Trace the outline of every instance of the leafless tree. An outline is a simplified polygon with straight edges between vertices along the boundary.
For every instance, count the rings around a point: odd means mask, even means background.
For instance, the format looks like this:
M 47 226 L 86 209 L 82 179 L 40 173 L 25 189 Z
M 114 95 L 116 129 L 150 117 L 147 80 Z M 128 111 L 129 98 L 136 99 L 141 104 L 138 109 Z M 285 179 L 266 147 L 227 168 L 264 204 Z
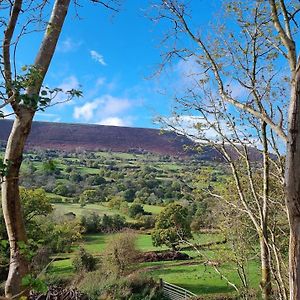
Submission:
M 276 146 L 274 142 L 280 139 L 286 148 L 285 160 L 279 154 L 280 165 L 276 166 L 285 174 L 284 180 L 286 200 L 290 230 L 289 277 L 290 299 L 300 299 L 300 213 L 299 209 L 300 197 L 299 189 L 300 183 L 300 171 L 298 167 L 300 160 L 300 138 L 299 98 L 300 66 L 297 50 L 298 24 L 297 20 L 299 9 L 299 1 L 272 0 L 266 1 L 224 1 L 229 13 L 231 20 L 225 18 L 223 22 L 215 21 L 217 29 L 213 34 L 205 35 L 205 28 L 197 28 L 187 1 L 173 0 L 164 0 L 154 6 L 158 12 L 158 19 L 165 19 L 171 22 L 173 29 L 173 35 L 169 35 L 164 41 L 172 41 L 172 48 L 164 57 L 163 65 L 178 58 L 187 60 L 193 58 L 198 66 L 198 75 L 197 82 L 205 80 L 215 88 L 216 93 L 223 101 L 225 111 L 229 112 L 235 110 L 252 116 L 256 123 L 261 124 L 261 133 L 266 127 L 266 133 L 272 136 L 267 138 L 269 144 L 275 147 L 275 151 L 280 150 L 280 146 Z M 262 282 L 264 299 L 270 299 L 268 276 Z M 268 194 L 268 186 L 265 176 L 269 167 L 264 157 L 264 195 Z M 268 211 L 267 205 L 262 205 L 261 210 L 261 218 L 267 221 Z M 242 95 L 235 95 L 232 91 L 233 84 L 243 91 Z M 262 244 L 265 239 L 265 229 L 261 227 Z M 189 39 L 188 48 L 181 40 Z M 289 96 L 285 93 L 290 91 L 290 101 Z M 244 195 L 239 192 L 241 199 Z

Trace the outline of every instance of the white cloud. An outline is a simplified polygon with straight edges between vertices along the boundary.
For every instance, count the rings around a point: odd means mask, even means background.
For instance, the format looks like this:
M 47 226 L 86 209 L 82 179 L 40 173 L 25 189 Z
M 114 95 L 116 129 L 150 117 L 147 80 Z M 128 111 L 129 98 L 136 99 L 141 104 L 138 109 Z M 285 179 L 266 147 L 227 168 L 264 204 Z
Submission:
M 108 117 L 110 118 L 106 118 L 98 122 L 97 124 L 101 125 L 116 126 L 130 126 L 131 124 L 132 123 L 127 120 L 123 119 L 119 117 Z
M 129 118 L 124 117 L 124 113 L 125 115 L 131 107 L 132 108 L 138 102 L 135 100 L 131 100 L 127 98 L 120 98 L 116 97 L 106 94 L 91 101 L 84 104 L 85 105 L 75 107 L 74 110 L 73 117 L 78 120 L 82 120 L 88 122 L 103 124 L 110 125 L 122 126 L 130 124 Z
M 69 37 L 65 38 L 67 39 L 62 40 L 59 44 L 57 48 L 58 51 L 62 53 L 66 53 L 70 52 L 75 51 L 81 46 L 82 42 L 80 41 L 77 42 L 72 39 Z
M 68 99 L 68 95 L 65 93 L 73 89 L 79 90 L 80 89 L 80 85 L 78 80 L 76 76 L 72 75 L 64 79 L 62 83 L 59 86 L 58 84 L 58 88 L 62 89 L 63 92 L 59 92 L 53 102 L 63 102 L 67 100 Z M 66 102 L 65 104 L 73 104 L 73 102 L 71 100 L 70 102 Z
M 119 114 L 123 112 L 132 106 L 132 102 L 129 99 L 125 98 L 116 98 L 110 95 L 105 95 L 98 99 L 99 103 L 103 105 L 103 107 L 101 113 L 101 114 L 106 115 L 114 115 Z
M 105 61 L 103 56 L 101 54 L 94 50 L 92 50 L 91 49 L 90 54 L 92 58 L 93 59 L 102 65 L 105 66 L 107 65 Z
M 234 131 L 225 119 L 217 120 L 212 116 L 207 116 L 207 120 L 200 116 L 190 115 L 181 115 L 181 116 L 161 118 L 168 129 L 168 127 L 175 129 L 178 133 L 186 135 L 198 142 L 205 142 L 209 141 L 220 142 L 223 138 L 222 135 L 225 136 L 230 140 L 236 138 L 235 131 L 236 131 L 241 139 L 244 143 L 252 146 L 259 147 L 260 143 L 257 136 L 255 135 L 255 131 L 245 124 L 242 125 L 237 123 Z M 223 134 L 221 135 L 217 128 L 219 127 Z M 244 137 L 247 140 L 243 140 Z
M 95 102 L 89 102 L 80 107 L 75 107 L 74 110 L 73 116 L 75 119 L 79 119 L 81 118 L 85 120 L 85 121 L 89 121 L 93 118 L 95 109 L 99 106 L 98 105 L 97 101 L 93 101 Z
M 76 76 L 72 75 L 64 79 L 64 80 L 59 86 L 62 90 L 67 91 L 73 89 L 78 89 L 80 85 L 79 86 L 79 82 Z

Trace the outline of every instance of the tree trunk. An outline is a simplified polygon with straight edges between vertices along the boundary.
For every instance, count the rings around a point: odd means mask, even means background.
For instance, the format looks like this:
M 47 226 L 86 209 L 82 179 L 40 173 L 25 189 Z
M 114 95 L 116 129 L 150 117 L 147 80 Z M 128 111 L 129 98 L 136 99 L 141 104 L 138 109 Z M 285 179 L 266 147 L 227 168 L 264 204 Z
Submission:
M 271 272 L 271 255 L 269 247 L 268 221 L 269 213 L 269 193 L 270 189 L 269 180 L 270 174 L 269 155 L 267 133 L 267 123 L 262 121 L 261 128 L 261 135 L 263 147 L 263 199 L 262 204 L 261 223 L 261 227 L 262 231 L 259 239 L 260 243 L 261 261 L 261 282 L 260 284 L 262 292 L 262 297 L 264 300 L 268 300 L 272 298 Z
M 7 230 L 10 247 L 10 259 L 9 272 L 5 287 L 5 294 L 7 297 L 11 297 L 21 292 L 21 285 L 22 277 L 28 273 L 28 262 L 20 249 L 21 244 L 27 243 L 27 239 L 20 200 L 19 193 L 19 174 L 25 142 L 29 134 L 31 127 L 33 115 L 33 112 L 25 109 L 21 107 L 22 113 L 17 115 L 13 124 L 13 127 L 8 140 L 5 155 L 5 161 L 7 161 L 9 165 L 7 174 L 4 178 L 4 181 L 1 186 L 2 190 L 2 205 L 5 222 Z
M 262 299 L 264 300 L 268 300 L 272 299 L 272 292 L 271 279 L 270 258 L 270 253 L 268 247 L 267 242 L 264 237 L 261 237 L 260 240 L 261 263 L 261 280 L 260 284 L 262 292 Z
M 286 162 L 286 172 L 285 176 L 286 184 L 286 199 L 289 219 L 290 227 L 289 263 L 289 276 L 290 296 L 290 300 L 300 300 L 300 114 L 300 64 L 299 61 L 291 85 L 291 102 L 289 110 L 288 138 Z

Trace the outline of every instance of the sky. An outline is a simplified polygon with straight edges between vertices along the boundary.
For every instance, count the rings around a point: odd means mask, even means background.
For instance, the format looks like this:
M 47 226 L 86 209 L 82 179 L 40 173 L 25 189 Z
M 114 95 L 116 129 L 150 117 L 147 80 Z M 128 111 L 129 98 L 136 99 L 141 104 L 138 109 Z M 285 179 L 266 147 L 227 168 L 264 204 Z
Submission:
M 151 76 L 157 71 L 162 60 L 161 54 L 168 50 L 160 44 L 164 34 L 168 29 L 168 24 L 152 22 L 147 14 L 151 13 L 149 0 L 124 0 L 119 13 L 113 13 L 101 6 L 92 4 L 84 0 L 81 7 L 75 11 L 74 6 L 70 8 L 53 60 L 44 83 L 51 88 L 58 87 L 67 90 L 74 88 L 83 91 L 83 97 L 49 108 L 44 112 L 36 112 L 35 120 L 42 121 L 74 123 L 82 123 L 149 128 L 160 127 L 153 121 L 159 116 L 167 116 L 171 113 L 175 91 L 184 86 L 184 76 L 188 69 L 194 67 L 188 62 L 178 61 L 173 68 L 159 76 Z M 32 64 L 42 36 L 39 32 L 26 36 L 19 44 L 17 55 L 17 68 Z M 193 12 L 197 19 L 197 26 L 206 27 L 215 8 L 214 1 L 204 0 L 191 0 Z M 63 101 L 66 97 L 61 93 L 56 100 Z

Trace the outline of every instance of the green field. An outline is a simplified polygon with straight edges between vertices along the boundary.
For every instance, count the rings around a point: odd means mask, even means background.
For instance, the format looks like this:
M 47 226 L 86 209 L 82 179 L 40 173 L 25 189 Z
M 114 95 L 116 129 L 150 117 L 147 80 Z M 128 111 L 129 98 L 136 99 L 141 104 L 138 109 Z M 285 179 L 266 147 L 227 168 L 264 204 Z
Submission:
M 235 291 L 216 271 L 212 266 L 205 265 L 203 257 L 208 258 L 218 259 L 222 261 L 221 257 L 224 252 L 224 246 L 219 254 L 216 247 L 213 252 L 211 249 L 201 250 L 201 256 L 195 251 L 190 250 L 186 252 L 195 259 L 188 261 L 169 261 L 137 264 L 136 268 L 141 270 L 157 279 L 160 278 L 168 282 L 185 288 L 197 294 L 230 293 Z M 110 238 L 113 238 L 113 234 L 91 234 L 85 236 L 81 244 L 89 252 L 96 256 L 100 256 Z M 61 278 L 67 278 L 73 275 L 72 258 L 77 250 L 69 255 L 68 253 L 68 258 L 53 262 L 48 272 L 49 275 Z M 151 236 L 146 234 L 138 234 L 136 245 L 140 251 L 149 251 L 162 250 L 167 249 L 164 247 L 155 247 L 152 245 Z M 237 273 L 233 264 L 221 263 L 218 269 L 224 275 L 233 283 L 239 285 L 239 281 Z M 259 268 L 257 262 L 252 261 L 248 266 L 247 273 L 249 274 L 250 284 L 253 288 L 259 287 Z M 195 242 L 204 244 L 208 242 L 221 239 L 218 234 L 200 234 L 195 237 Z
M 69 212 L 71 212 L 75 213 L 77 217 L 80 217 L 95 213 L 101 216 L 105 215 L 104 214 L 108 215 L 112 215 L 117 214 L 122 215 L 127 218 L 125 219 L 130 219 L 129 217 L 121 213 L 120 211 L 112 209 L 103 204 L 88 204 L 83 207 L 76 203 L 75 204 L 69 203 L 55 203 L 54 205 L 54 209 L 55 209 L 54 213 L 59 214 L 65 214 Z
M 127 221 L 135 221 L 132 219 L 118 210 L 112 209 L 107 206 L 107 203 L 88 204 L 83 207 L 79 206 L 81 205 L 77 203 L 69 203 L 65 202 L 67 203 L 57 203 L 53 204 L 54 208 L 54 213 L 62 215 L 67 213 L 72 212 L 78 217 L 80 217 L 88 215 L 94 213 L 98 214 L 99 216 L 103 216 L 104 214 L 109 215 L 113 215 L 117 214 L 121 215 L 125 217 Z M 144 204 L 146 205 L 143 205 L 145 211 L 151 213 L 155 215 L 162 211 L 164 207 L 160 206 L 148 205 Z M 48 193 L 48 196 L 53 197 L 57 197 L 56 195 Z M 69 198 L 63 197 L 61 198 L 65 200 Z

